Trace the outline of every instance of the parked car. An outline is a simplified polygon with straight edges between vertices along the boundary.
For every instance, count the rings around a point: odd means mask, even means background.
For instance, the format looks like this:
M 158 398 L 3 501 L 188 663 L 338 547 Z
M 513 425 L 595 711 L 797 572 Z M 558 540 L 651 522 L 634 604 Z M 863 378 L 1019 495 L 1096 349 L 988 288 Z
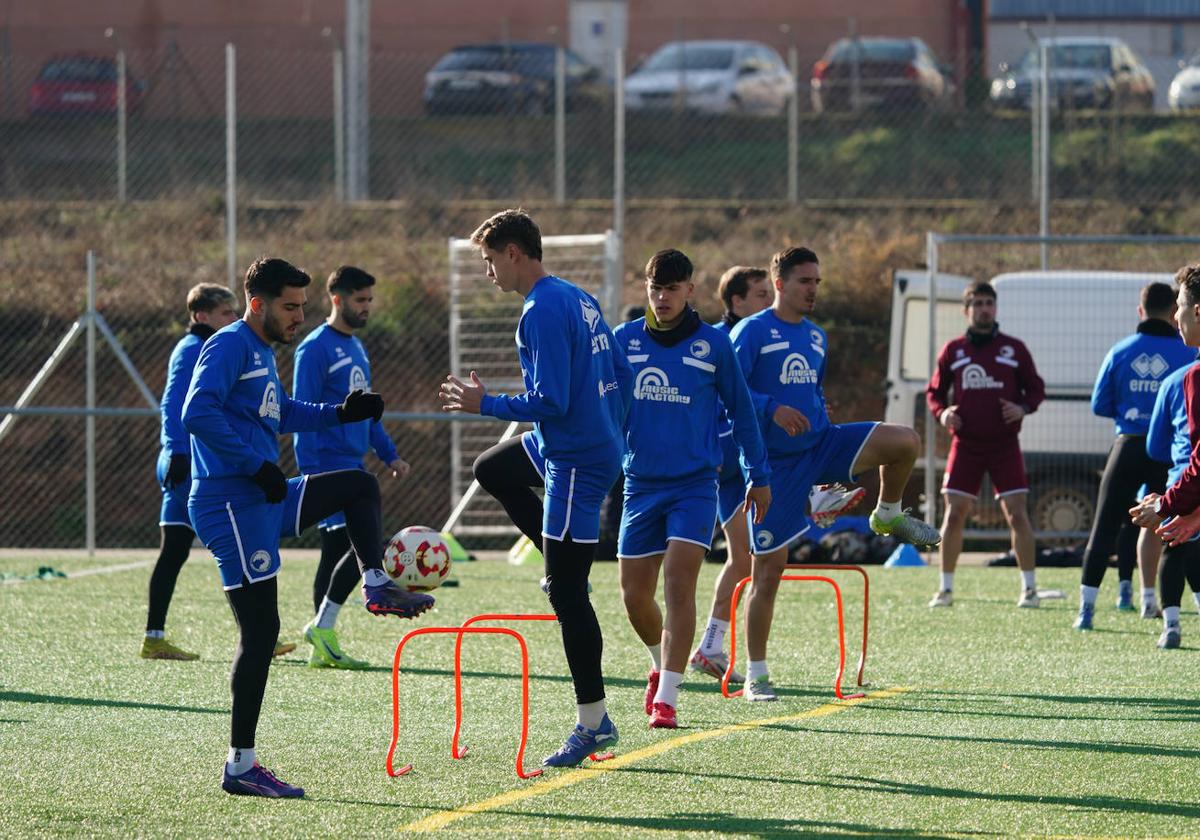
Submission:
M 1123 40 L 1113 37 L 1072 36 L 1041 40 L 1048 48 L 1050 106 L 1056 108 L 1149 109 L 1153 107 L 1155 84 L 1153 76 L 1142 61 Z M 990 101 L 997 107 L 1028 109 L 1033 98 L 1032 85 L 1040 85 L 1040 47 L 1026 52 L 1014 68 L 1001 65 L 1001 75 L 992 81 Z
M 1176 111 L 1200 108 L 1200 52 L 1186 62 L 1180 62 L 1180 70 L 1173 79 L 1168 90 L 1168 106 L 1172 111 Z
M 666 43 L 637 68 L 624 80 L 625 103 L 628 110 L 680 108 L 711 114 L 732 113 L 783 114 L 796 88 L 792 75 L 776 51 L 761 43 L 750 41 L 697 40 Z
M 496 43 L 458 46 L 442 57 L 425 76 L 424 101 L 426 114 L 451 114 L 516 113 L 532 116 L 553 113 L 555 106 L 555 81 L 556 45 L 547 43 Z M 598 69 L 586 63 L 570 50 L 565 50 L 565 104 L 568 111 L 598 103 L 611 94 Z
M 811 83 L 812 105 L 817 112 L 858 108 L 942 107 L 948 105 L 955 89 L 950 68 L 939 64 L 931 49 L 919 38 L 866 37 L 853 39 L 843 38 L 833 43 L 813 68 Z M 855 64 L 857 64 L 857 106 L 855 86 Z
M 44 64 L 30 89 L 28 109 L 31 116 L 53 114 L 111 114 L 117 111 L 118 69 L 114 58 L 83 54 L 54 57 Z M 135 111 L 142 99 L 146 86 L 144 81 L 134 79 L 126 68 L 126 111 Z

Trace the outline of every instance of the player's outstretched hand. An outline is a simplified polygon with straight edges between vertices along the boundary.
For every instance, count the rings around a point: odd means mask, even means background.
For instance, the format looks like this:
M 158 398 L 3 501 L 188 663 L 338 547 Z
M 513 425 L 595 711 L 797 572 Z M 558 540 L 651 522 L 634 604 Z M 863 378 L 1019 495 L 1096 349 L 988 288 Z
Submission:
M 451 374 L 446 377 L 439 390 L 439 396 L 443 404 L 442 410 L 448 412 L 462 412 L 479 414 L 483 397 L 487 390 L 473 369 L 470 373 L 470 382 L 466 383 Z
M 753 512 L 755 524 L 761 524 L 771 504 L 772 494 L 769 486 L 749 486 L 747 490 L 742 510 L 743 514 Z
M 343 424 L 363 421 L 369 419 L 377 421 L 381 418 L 384 408 L 384 400 L 378 393 L 356 389 L 347 395 L 343 402 L 337 409 L 338 420 Z
M 811 430 L 811 424 L 804 414 L 790 406 L 780 404 L 774 413 L 772 420 L 790 436 L 795 436 Z
M 257 471 L 250 477 L 263 490 L 268 503 L 275 504 L 282 502 L 286 498 L 288 489 L 287 480 L 283 473 L 274 462 L 264 461 Z
M 190 455 L 184 454 L 174 454 L 170 456 L 169 465 L 163 483 L 164 488 L 170 490 L 190 482 L 191 478 Z
M 1129 509 L 1129 514 L 1133 523 L 1141 528 L 1157 528 L 1162 522 L 1162 517 L 1157 513 L 1156 508 L 1160 495 L 1156 493 L 1149 493 L 1141 499 L 1139 503 Z
M 1156 529 L 1155 533 L 1163 539 L 1169 546 L 1179 546 L 1189 541 L 1200 532 L 1200 508 L 1187 514 L 1175 517 L 1164 523 Z
M 397 479 L 403 479 L 409 474 L 411 467 L 409 463 L 400 458 L 396 458 L 387 465 L 392 472 L 393 477 Z

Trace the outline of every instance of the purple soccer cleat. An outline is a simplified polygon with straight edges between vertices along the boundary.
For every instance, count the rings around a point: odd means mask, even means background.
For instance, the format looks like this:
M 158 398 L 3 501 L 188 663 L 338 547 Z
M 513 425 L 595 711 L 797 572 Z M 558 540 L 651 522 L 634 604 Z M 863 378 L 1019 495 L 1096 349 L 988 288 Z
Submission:
M 434 598 L 424 593 L 409 592 L 390 581 L 382 586 L 371 586 L 364 584 L 362 588 L 366 603 L 366 609 L 374 615 L 396 615 L 403 618 L 413 618 L 434 606 Z
M 275 798 L 299 798 L 304 796 L 303 788 L 290 785 L 276 778 L 273 773 L 255 762 L 251 769 L 240 775 L 231 775 L 226 765 L 222 785 L 223 790 L 231 794 Z

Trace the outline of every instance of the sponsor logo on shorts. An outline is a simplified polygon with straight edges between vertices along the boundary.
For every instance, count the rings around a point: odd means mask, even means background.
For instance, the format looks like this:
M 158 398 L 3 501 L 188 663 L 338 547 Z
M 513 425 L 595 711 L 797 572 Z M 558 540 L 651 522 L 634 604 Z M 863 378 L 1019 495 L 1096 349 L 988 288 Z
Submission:
M 769 548 L 774 542 L 774 535 L 769 531 L 764 530 L 757 532 L 755 539 L 756 545 L 760 548 Z
M 261 573 L 266 572 L 269 568 L 271 564 L 271 556 L 266 550 L 258 550 L 253 553 L 250 558 L 249 563 L 250 568 L 255 571 Z
M 700 359 L 706 358 L 711 353 L 711 347 L 708 341 L 700 339 L 695 341 L 690 345 L 689 350 L 693 357 Z
M 802 353 L 790 353 L 783 361 L 779 380 L 783 384 L 816 384 L 818 380 L 817 372 L 811 368 L 807 359 Z
M 267 382 L 260 404 L 258 411 L 259 417 L 268 417 L 273 420 L 280 421 L 280 408 L 277 391 L 276 383 L 272 380 Z
M 982 366 L 976 363 L 965 366 L 962 370 L 961 389 L 966 390 L 997 389 L 1004 389 L 1004 383 L 991 377 Z
M 634 382 L 634 395 L 636 399 L 672 403 L 689 404 L 691 400 L 690 396 L 681 394 L 678 387 L 672 386 L 666 373 L 661 369 L 654 367 L 646 367 L 639 372 Z

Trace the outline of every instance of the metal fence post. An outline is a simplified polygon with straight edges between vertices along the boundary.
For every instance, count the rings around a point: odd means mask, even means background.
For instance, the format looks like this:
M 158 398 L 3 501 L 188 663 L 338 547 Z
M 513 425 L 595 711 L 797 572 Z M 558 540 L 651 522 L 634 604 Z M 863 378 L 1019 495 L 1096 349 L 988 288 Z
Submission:
M 799 98 L 800 92 L 797 47 L 794 45 L 789 47 L 788 60 L 792 83 L 792 95 L 789 102 L 788 113 L 788 157 L 787 161 L 788 171 L 788 200 L 790 204 L 797 205 L 799 200 L 798 177 L 799 113 Z
M 938 256 L 938 236 L 930 231 L 927 235 L 927 265 L 929 273 L 928 296 L 928 373 L 931 377 L 936 366 L 938 349 L 937 340 Z M 926 499 L 925 521 L 932 526 L 936 526 L 937 503 L 936 486 L 936 429 L 938 422 L 933 416 L 932 412 L 926 405 L 924 490 Z
M 555 68 L 555 163 L 554 190 L 555 202 L 560 205 L 564 204 L 566 199 L 565 131 L 566 85 L 566 50 L 560 46 L 556 49 Z
M 1040 164 L 1040 182 L 1039 235 L 1044 238 L 1040 246 L 1041 268 L 1044 272 L 1048 267 L 1048 245 L 1044 239 L 1049 236 L 1050 161 L 1050 111 L 1049 62 L 1052 54 L 1047 43 L 1042 43 L 1040 50 L 1041 75 Z
M 614 108 L 614 159 L 613 194 L 613 228 L 615 235 L 615 260 L 617 268 L 618 287 L 623 276 L 623 242 L 625 218 L 625 112 L 624 79 L 625 51 L 623 47 L 619 47 L 614 50 L 614 73 L 615 85 Z
M 96 287 L 95 254 L 90 249 L 86 256 L 87 286 L 86 343 L 86 404 L 89 412 L 85 419 L 85 449 L 86 457 L 85 480 L 85 526 L 86 532 L 85 541 L 89 559 L 94 557 L 96 545 L 96 447 L 95 424 L 96 388 L 95 351 L 96 325 Z
M 861 111 L 861 45 L 858 38 L 856 18 L 850 17 L 848 21 L 848 36 L 850 40 L 851 52 L 851 63 L 850 67 L 851 79 L 851 107 L 853 112 L 857 114 Z
M 230 290 L 236 290 L 236 210 L 237 204 L 236 181 L 236 57 L 234 44 L 227 43 L 225 52 L 226 58 L 226 190 L 227 280 Z
M 121 204 L 127 201 L 127 74 L 126 55 L 124 50 L 118 50 L 117 55 L 117 173 L 118 187 L 118 200 Z
M 333 92 L 334 162 L 335 198 L 339 203 L 346 200 L 346 189 L 344 99 L 343 54 L 342 49 L 334 49 L 332 58 Z

